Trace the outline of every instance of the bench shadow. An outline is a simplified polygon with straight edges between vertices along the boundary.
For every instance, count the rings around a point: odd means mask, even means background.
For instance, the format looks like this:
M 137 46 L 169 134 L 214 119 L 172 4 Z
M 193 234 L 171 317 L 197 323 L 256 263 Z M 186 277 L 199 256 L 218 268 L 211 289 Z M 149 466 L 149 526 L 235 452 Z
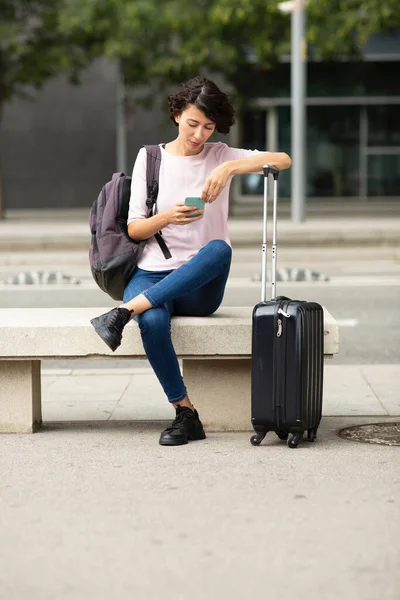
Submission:
M 68 431 L 84 432 L 101 431 L 112 431 L 129 430 L 137 432 L 146 431 L 160 431 L 169 425 L 171 421 L 149 421 L 145 420 L 141 421 L 106 421 L 101 420 L 97 421 L 74 421 L 52 422 L 44 422 L 38 432 L 44 433 Z

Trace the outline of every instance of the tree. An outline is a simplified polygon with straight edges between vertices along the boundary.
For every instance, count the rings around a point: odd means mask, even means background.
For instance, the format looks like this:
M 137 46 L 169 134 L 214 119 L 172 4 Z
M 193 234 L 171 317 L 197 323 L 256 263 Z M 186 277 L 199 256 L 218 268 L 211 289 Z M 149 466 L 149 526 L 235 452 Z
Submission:
M 197 73 L 211 72 L 223 74 L 241 96 L 246 96 L 249 77 L 242 77 L 256 65 L 258 70 L 264 70 L 274 65 L 282 54 L 290 53 L 290 17 L 279 11 L 279 0 L 70 0 L 64 12 L 61 25 L 64 31 L 75 36 L 97 35 L 97 51 L 112 59 L 123 58 L 125 78 L 128 84 L 135 85 L 178 81 Z M 400 12 L 398 0 L 307 0 L 307 30 L 308 42 L 313 44 L 313 56 L 331 59 L 340 56 L 356 55 L 373 33 L 381 33 L 400 25 Z
M 308 42 L 314 45 L 317 57 L 330 59 L 345 56 L 358 56 L 363 47 L 373 34 L 388 34 L 400 26 L 400 5 L 398 0 L 309 0 L 307 7 L 307 19 L 308 23 L 307 34 Z
M 262 67 L 268 67 L 275 63 L 287 44 L 290 21 L 277 9 L 277 0 L 173 0 L 135 0 L 71 0 L 66 7 L 60 24 L 64 31 L 77 37 L 98 34 L 97 52 L 111 59 L 122 59 L 126 84 L 135 86 L 171 84 L 199 73 L 220 73 L 237 88 L 241 71 L 255 60 Z
M 80 72 L 97 54 L 98 50 L 93 37 L 81 36 L 77 39 L 59 28 L 60 11 L 64 6 L 64 0 L 0 0 L 0 120 L 5 103 L 16 97 L 29 97 L 33 88 L 39 88 L 49 79 L 67 70 L 72 81 L 76 81 Z M 4 195 L 2 191 L 2 181 L 0 172 L 0 218 L 4 218 Z

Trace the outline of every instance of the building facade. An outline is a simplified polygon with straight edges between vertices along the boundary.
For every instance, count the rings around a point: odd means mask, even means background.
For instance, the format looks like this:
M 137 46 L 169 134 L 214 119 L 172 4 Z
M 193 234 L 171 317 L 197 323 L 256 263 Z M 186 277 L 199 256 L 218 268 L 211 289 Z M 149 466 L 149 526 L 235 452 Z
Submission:
M 43 89 L 33 94 L 33 100 L 16 100 L 6 106 L 0 128 L 0 163 L 4 184 L 6 209 L 29 209 L 88 208 L 97 197 L 103 185 L 117 169 L 116 151 L 117 71 L 114 64 L 99 60 L 84 73 L 80 86 L 71 85 L 64 76 L 50 81 Z M 142 145 L 155 143 L 167 139 L 175 133 L 174 126 L 168 121 L 166 99 L 160 99 L 150 111 L 140 107 L 127 116 L 127 170 L 131 171 L 136 154 Z
M 307 199 L 322 203 L 342 205 L 351 199 L 362 206 L 387 200 L 400 200 L 400 33 L 386 39 L 376 37 L 371 39 L 365 49 L 362 61 L 322 62 L 309 62 L 307 66 L 306 131 Z M 290 62 L 285 62 L 264 77 L 259 74 L 253 78 L 251 106 L 243 116 L 237 142 L 245 146 L 290 152 L 291 136 Z M 248 174 L 235 187 L 236 202 L 240 204 L 254 201 L 262 192 L 262 178 Z M 290 170 L 282 174 L 280 181 L 280 195 L 284 198 L 290 196 L 291 185 Z

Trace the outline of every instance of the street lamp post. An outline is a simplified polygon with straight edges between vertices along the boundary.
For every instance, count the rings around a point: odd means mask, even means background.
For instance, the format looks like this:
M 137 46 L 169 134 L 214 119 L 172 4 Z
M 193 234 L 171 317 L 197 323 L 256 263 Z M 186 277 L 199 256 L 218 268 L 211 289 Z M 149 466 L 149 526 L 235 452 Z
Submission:
M 306 84 L 306 49 L 304 0 L 295 0 L 291 16 L 291 105 L 292 157 L 293 163 L 291 185 L 291 194 L 292 198 L 291 213 L 293 222 L 302 222 L 305 217 L 305 202 L 306 188 L 305 184 L 306 162 L 306 142 L 305 138 L 306 126 L 306 110 L 305 106 Z
M 294 222 L 302 222 L 305 217 L 305 206 L 306 188 L 305 184 L 306 162 L 306 144 L 305 140 L 306 126 L 306 111 L 305 107 L 306 87 L 306 51 L 305 0 L 290 0 L 279 4 L 279 9 L 285 13 L 291 13 L 291 153 L 293 164 L 291 171 L 291 217 Z

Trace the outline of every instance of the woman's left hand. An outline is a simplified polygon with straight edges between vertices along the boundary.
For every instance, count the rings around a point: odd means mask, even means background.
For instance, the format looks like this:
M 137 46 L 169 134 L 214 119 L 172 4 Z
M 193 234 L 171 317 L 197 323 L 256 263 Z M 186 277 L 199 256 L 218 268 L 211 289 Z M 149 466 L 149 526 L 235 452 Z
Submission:
M 226 185 L 230 176 L 230 171 L 227 163 L 223 163 L 215 168 L 207 179 L 201 195 L 201 199 L 207 203 L 211 203 L 214 202 Z

